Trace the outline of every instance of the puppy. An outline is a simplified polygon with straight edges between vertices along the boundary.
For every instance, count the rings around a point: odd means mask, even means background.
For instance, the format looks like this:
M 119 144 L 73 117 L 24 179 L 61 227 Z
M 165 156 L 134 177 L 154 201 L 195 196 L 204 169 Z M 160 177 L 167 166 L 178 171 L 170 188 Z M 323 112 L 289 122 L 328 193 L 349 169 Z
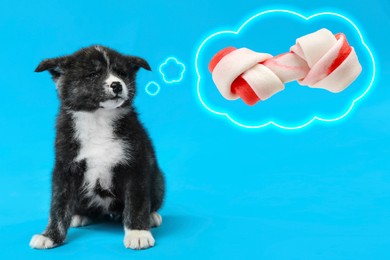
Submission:
M 124 244 L 126 248 L 141 249 L 153 246 L 155 242 L 150 229 L 161 224 L 163 218 L 156 212 L 162 205 L 165 190 L 164 179 L 157 163 L 153 147 L 148 135 L 138 119 L 137 114 L 133 106 L 133 100 L 136 92 L 135 79 L 137 71 L 141 68 L 150 70 L 148 63 L 142 58 L 123 55 L 104 46 L 93 46 L 80 50 L 69 56 L 43 60 L 36 69 L 35 72 L 49 71 L 55 83 L 60 101 L 60 108 L 56 123 L 55 164 L 52 176 L 52 190 L 50 215 L 47 227 L 42 234 L 33 236 L 30 243 L 31 248 L 42 249 L 55 247 L 64 242 L 68 228 L 87 225 L 94 219 L 105 215 L 123 219 L 125 233 Z

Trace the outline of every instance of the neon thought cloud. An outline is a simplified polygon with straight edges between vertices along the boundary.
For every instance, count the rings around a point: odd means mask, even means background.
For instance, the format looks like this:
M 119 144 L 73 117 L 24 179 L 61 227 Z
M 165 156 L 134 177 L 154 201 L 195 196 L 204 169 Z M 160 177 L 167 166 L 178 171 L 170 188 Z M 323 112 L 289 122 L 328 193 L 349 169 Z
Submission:
M 310 16 L 305 16 L 299 13 L 288 10 L 269 10 L 256 14 L 248 19 L 236 30 L 225 30 L 216 32 L 208 36 L 198 47 L 195 58 L 195 65 L 197 76 L 197 95 L 202 105 L 210 112 L 228 119 L 236 125 L 245 128 L 260 128 L 268 126 L 274 126 L 283 129 L 289 130 L 300 129 L 308 126 L 314 122 L 334 122 L 346 117 L 353 109 L 358 101 L 362 100 L 370 90 L 373 84 L 375 77 L 375 62 L 374 57 L 370 49 L 365 42 L 359 28 L 347 17 L 338 13 L 328 12 L 317 13 Z M 355 85 L 352 85 L 351 90 L 343 96 L 337 97 L 339 99 L 334 102 L 334 96 L 330 98 L 325 108 L 314 106 L 311 116 L 306 115 L 311 108 L 310 106 L 304 108 L 301 118 L 299 118 L 300 110 L 294 111 L 294 116 L 298 115 L 295 122 L 283 122 L 282 118 L 278 114 L 267 117 L 267 114 L 262 114 L 262 117 L 247 121 L 241 117 L 242 114 L 240 104 L 236 103 L 232 105 L 225 103 L 219 101 L 219 95 L 215 95 L 209 94 L 215 87 L 209 79 L 211 75 L 207 75 L 204 68 L 210 59 L 207 55 L 215 46 L 224 47 L 231 46 L 237 43 L 237 39 L 244 38 L 249 40 L 239 42 L 240 47 L 248 47 L 241 44 L 252 44 L 251 49 L 256 48 L 256 51 L 265 52 L 269 51 L 260 49 L 258 42 L 254 44 L 250 37 L 246 36 L 252 27 L 257 26 L 262 23 L 266 24 L 267 20 L 272 18 L 272 16 L 278 16 L 278 23 L 282 16 L 287 19 L 283 24 L 292 24 L 298 22 L 302 23 L 302 26 L 295 26 L 305 33 L 295 32 L 296 38 L 302 35 L 320 29 L 319 27 L 333 26 L 333 30 L 346 30 L 351 35 L 356 35 L 354 45 L 358 45 L 359 55 L 366 57 L 362 63 L 364 74 Z M 261 109 L 271 111 L 268 106 L 276 110 L 282 110 L 276 106 L 282 102 L 300 103 L 300 100 L 305 101 L 309 98 L 313 98 L 313 104 L 322 103 L 317 101 L 324 93 L 316 92 L 312 97 L 303 92 L 293 97 L 287 96 L 275 101 L 275 104 L 268 104 Z M 268 25 L 265 29 L 254 31 L 256 35 L 261 34 L 259 38 L 264 39 L 267 35 L 268 28 L 275 28 Z M 288 31 L 293 31 L 294 26 L 286 28 L 287 41 L 292 41 Z M 294 45 L 294 42 L 287 42 L 283 45 L 289 45 Z M 301 91 L 298 87 L 292 89 L 296 92 Z M 313 28 L 305 28 L 304 26 L 311 27 Z M 338 109 L 336 112 L 331 109 Z M 222 45 L 221 40 L 225 40 Z M 341 104 L 339 107 L 337 101 Z

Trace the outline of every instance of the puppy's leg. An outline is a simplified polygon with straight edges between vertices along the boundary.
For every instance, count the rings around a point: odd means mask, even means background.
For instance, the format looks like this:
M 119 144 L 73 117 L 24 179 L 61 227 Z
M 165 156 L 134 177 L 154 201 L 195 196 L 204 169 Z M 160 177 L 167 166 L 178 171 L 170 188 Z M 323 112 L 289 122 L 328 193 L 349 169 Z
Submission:
M 151 227 L 157 227 L 161 225 L 162 223 L 162 218 L 160 214 L 156 212 L 152 212 L 150 216 L 150 221 Z
M 91 222 L 92 224 L 92 219 L 89 218 L 89 217 L 76 214 L 75 213 L 72 217 L 70 226 L 73 227 L 81 227 L 89 225 Z
M 164 178 L 160 170 L 156 165 L 156 170 L 154 176 L 153 174 L 153 178 L 151 190 L 152 191 L 151 196 L 151 210 L 152 212 L 150 216 L 151 220 L 151 227 L 157 227 L 161 225 L 162 223 L 162 219 L 161 215 L 156 212 L 161 208 L 163 202 L 165 191 L 165 183 Z
M 150 231 L 150 196 L 148 181 L 142 180 L 140 182 L 136 182 L 130 181 L 126 188 L 125 201 L 125 205 L 123 215 L 124 228 L 125 230 L 124 244 L 126 248 L 137 249 L 145 249 L 154 246 L 155 241 Z
M 56 167 L 53 174 L 53 182 L 51 204 L 49 222 L 47 227 L 43 233 L 33 236 L 30 242 L 30 247 L 38 249 L 46 249 L 54 247 L 62 243 L 65 239 L 69 226 L 70 226 L 75 193 L 74 185 L 69 181 L 63 178 L 67 172 L 61 172 L 60 168 Z M 70 175 L 68 178 L 72 178 Z
M 101 217 L 103 213 L 102 210 L 96 207 L 91 207 L 90 205 L 90 201 L 84 198 L 86 197 L 82 196 L 81 196 L 77 198 L 75 203 L 71 221 L 70 227 L 81 227 L 89 225 L 93 223 L 97 218 Z

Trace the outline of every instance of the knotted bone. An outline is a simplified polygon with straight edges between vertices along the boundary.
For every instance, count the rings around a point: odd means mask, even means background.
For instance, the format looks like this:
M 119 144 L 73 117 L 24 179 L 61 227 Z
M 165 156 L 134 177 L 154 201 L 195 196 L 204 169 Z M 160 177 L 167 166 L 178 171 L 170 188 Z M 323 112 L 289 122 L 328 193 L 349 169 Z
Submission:
M 237 49 L 233 47 L 228 47 L 218 52 L 212 59 L 209 64 L 209 69 L 212 74 L 212 78 L 223 97 L 229 100 L 234 100 L 240 98 L 248 105 L 253 105 L 260 100 L 265 100 L 280 91 L 284 89 L 284 84 L 296 80 L 302 85 L 314 88 L 322 88 L 334 93 L 341 92 L 351 84 L 358 76 L 362 69 L 355 51 L 349 44 L 346 39 L 345 35 L 341 33 L 334 35 L 327 29 L 321 29 L 313 33 L 304 36 L 297 39 L 295 45 L 290 48 L 290 52 L 273 57 L 269 54 L 265 53 L 258 53 L 246 48 Z

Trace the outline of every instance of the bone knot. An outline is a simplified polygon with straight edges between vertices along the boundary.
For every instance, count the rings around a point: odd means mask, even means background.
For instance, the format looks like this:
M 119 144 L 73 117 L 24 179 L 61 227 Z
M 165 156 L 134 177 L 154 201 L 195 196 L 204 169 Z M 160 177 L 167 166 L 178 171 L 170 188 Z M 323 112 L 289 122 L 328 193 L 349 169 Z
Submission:
M 333 35 L 328 29 L 322 29 L 313 33 L 301 37 L 296 40 L 296 44 L 290 48 L 290 52 L 273 57 L 269 54 L 255 52 L 246 48 L 237 49 L 233 47 L 226 48 L 217 53 L 212 59 L 209 64 L 209 69 L 212 74 L 213 80 L 223 97 L 229 100 L 234 100 L 240 98 L 249 105 L 253 105 L 260 100 L 265 100 L 283 89 L 286 82 L 297 80 L 299 84 L 313 88 L 321 88 L 335 93 L 340 92 L 349 86 L 358 76 L 362 69 L 357 57 L 355 50 L 348 43 L 344 34 L 339 34 Z

